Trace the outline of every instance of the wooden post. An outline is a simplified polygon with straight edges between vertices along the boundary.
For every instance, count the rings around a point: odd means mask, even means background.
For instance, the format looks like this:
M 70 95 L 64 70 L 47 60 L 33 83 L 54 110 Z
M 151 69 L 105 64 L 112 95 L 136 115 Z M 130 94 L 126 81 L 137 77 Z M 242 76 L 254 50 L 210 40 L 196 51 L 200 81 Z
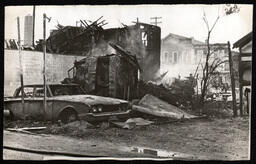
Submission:
M 47 102 L 46 98 L 47 96 L 46 81 L 46 14 L 43 14 L 43 41 L 44 39 L 43 48 L 43 72 L 44 88 L 44 111 L 46 115 L 46 108 L 47 110 L 46 102 L 47 104 L 46 100 Z
M 25 113 L 24 98 L 24 93 L 23 78 L 23 70 L 22 63 L 21 48 L 20 33 L 20 24 L 19 17 L 17 17 L 17 22 L 18 36 L 18 40 L 19 52 L 19 56 L 20 72 L 20 77 L 21 87 L 21 91 L 22 107 L 22 111 L 24 115 Z
M 241 57 L 241 48 L 239 48 L 239 54 L 240 52 L 239 57 L 239 90 L 240 94 L 239 92 L 240 100 L 239 106 L 240 108 L 240 116 L 243 116 L 243 87 L 242 80 L 243 82 L 242 77 L 242 72 L 241 68 L 242 64 Z
M 35 35 L 34 36 L 35 32 L 35 4 L 33 7 L 33 27 L 32 40 L 32 46 L 35 47 L 34 41 Z
M 130 86 L 128 85 L 127 98 L 128 102 L 130 98 Z
M 233 68 L 233 64 L 232 55 L 230 47 L 230 43 L 228 40 L 228 50 L 229 60 L 230 74 L 231 80 L 232 96 L 232 106 L 234 117 L 237 117 L 236 100 L 235 87 L 234 71 Z

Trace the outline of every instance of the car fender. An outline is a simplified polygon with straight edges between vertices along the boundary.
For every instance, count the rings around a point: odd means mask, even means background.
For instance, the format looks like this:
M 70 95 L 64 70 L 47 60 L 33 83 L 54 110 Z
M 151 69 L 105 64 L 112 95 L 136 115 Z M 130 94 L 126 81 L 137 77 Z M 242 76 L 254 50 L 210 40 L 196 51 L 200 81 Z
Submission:
M 78 115 L 78 112 L 75 107 L 71 105 L 68 105 L 63 107 L 57 112 L 56 117 L 57 119 L 61 113 L 62 112 L 67 109 L 72 110 L 74 110 Z

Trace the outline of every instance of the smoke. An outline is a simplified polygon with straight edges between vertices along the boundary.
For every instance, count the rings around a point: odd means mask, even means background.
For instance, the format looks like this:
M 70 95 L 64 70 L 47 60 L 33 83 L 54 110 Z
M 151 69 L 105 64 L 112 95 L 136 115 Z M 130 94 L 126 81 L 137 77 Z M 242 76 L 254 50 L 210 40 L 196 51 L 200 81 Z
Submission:
M 92 56 L 96 57 L 108 55 L 112 54 L 116 54 L 116 50 L 109 45 L 109 42 L 106 41 L 101 39 L 96 45 L 94 45 L 90 52 L 89 51 L 88 56 Z
M 127 50 L 131 52 L 135 55 L 142 70 L 141 75 L 143 80 L 145 81 L 152 80 L 160 76 L 159 72 L 160 62 L 160 54 L 158 54 L 157 53 L 158 50 L 155 50 L 156 47 L 153 47 L 156 45 L 149 45 L 150 42 L 152 42 L 151 38 L 150 38 L 154 31 L 152 30 L 155 30 L 147 27 L 148 26 L 141 27 L 136 25 L 134 26 L 129 26 L 123 29 L 126 34 L 124 43 L 126 43 L 122 46 Z M 147 46 L 151 46 L 148 49 L 147 51 Z M 157 56 L 159 56 L 159 60 L 157 60 Z M 159 38 L 159 45 L 160 43 L 160 36 Z M 155 41 L 154 42 L 154 44 L 158 44 Z M 159 53 L 160 53 L 160 49 L 159 48 Z
M 179 78 L 180 77 L 181 79 L 185 79 L 190 76 L 190 74 L 194 75 L 196 68 L 196 66 L 195 65 L 191 65 L 184 63 L 177 63 L 179 64 L 167 65 L 161 65 L 161 73 L 168 71 L 168 72 L 164 78 L 163 78 L 162 82 L 167 85 L 171 85 L 175 78 Z

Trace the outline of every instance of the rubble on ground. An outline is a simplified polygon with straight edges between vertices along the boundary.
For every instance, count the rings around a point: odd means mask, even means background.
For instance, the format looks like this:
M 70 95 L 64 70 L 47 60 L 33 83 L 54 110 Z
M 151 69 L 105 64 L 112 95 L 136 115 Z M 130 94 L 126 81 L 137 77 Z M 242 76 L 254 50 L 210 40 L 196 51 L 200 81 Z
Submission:
M 176 77 L 173 83 L 169 85 L 161 83 L 156 83 L 151 81 L 145 82 L 143 81 L 139 81 L 139 98 L 141 98 L 147 94 L 150 94 L 168 103 L 178 107 L 181 108 L 191 109 L 192 107 L 192 103 L 193 99 L 192 98 L 195 93 L 194 88 L 196 84 L 195 83 L 195 78 L 191 75 L 184 80 L 177 78 Z M 162 76 L 167 76 L 165 75 L 169 72 L 165 72 Z
M 69 134 L 71 136 L 75 136 L 79 137 L 87 135 L 90 135 L 92 130 L 94 130 L 96 127 L 93 125 L 85 121 L 81 120 L 82 121 L 75 121 L 67 124 L 63 124 L 57 125 L 59 124 L 55 124 L 51 126 L 47 129 L 46 133 L 57 134 Z
M 153 123 L 154 123 L 154 122 L 146 120 L 142 118 L 130 118 L 126 121 L 124 122 L 114 121 L 110 122 L 117 127 L 119 127 L 125 129 L 132 129 L 136 127 L 137 126 L 144 126 L 149 125 Z
M 149 94 L 147 94 L 139 101 L 138 105 L 133 105 L 133 110 L 151 115 L 159 117 L 167 117 L 175 119 L 180 119 L 184 118 L 186 119 L 195 118 L 198 116 L 191 115 L 175 106 L 161 100 L 156 97 Z
M 139 98 L 141 98 L 147 94 L 150 94 L 161 99 L 169 103 L 169 104 L 176 105 L 176 104 L 179 100 L 179 96 L 175 95 L 171 90 L 167 89 L 161 84 L 162 85 L 158 85 L 151 83 L 147 83 L 143 81 L 139 81 Z

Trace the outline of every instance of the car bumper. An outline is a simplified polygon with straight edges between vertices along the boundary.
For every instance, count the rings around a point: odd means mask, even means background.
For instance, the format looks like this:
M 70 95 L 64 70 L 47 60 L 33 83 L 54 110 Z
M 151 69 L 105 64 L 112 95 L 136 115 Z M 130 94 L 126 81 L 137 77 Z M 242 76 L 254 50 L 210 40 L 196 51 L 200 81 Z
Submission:
M 113 112 L 97 113 L 88 113 L 79 115 L 79 118 L 82 119 L 90 121 L 98 121 L 107 120 L 114 117 L 121 118 L 128 117 L 130 115 L 131 111 L 132 110 L 126 110 L 128 111 L 117 112 Z

